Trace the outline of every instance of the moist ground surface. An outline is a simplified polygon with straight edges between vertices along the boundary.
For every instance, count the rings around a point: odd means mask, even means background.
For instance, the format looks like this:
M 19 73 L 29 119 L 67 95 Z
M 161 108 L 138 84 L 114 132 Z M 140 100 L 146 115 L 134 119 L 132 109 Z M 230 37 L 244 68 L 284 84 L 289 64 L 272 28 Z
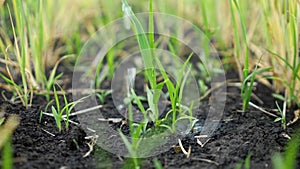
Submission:
M 239 89 L 235 87 L 228 87 L 226 104 L 223 117 L 218 128 L 214 134 L 204 147 L 199 146 L 193 137 L 189 136 L 185 137 L 182 141 L 183 145 L 186 149 L 191 146 L 191 155 L 188 159 L 182 152 L 176 153 L 172 147 L 166 152 L 155 157 L 161 162 L 164 168 L 221 168 L 234 168 L 240 162 L 245 159 L 248 154 L 252 152 L 251 161 L 251 168 L 272 168 L 271 156 L 274 152 L 283 151 L 288 140 L 284 135 L 286 134 L 291 135 L 299 125 L 299 122 L 289 127 L 286 131 L 282 130 L 280 123 L 275 123 L 273 118 L 251 107 L 244 114 L 240 111 L 242 107 L 240 96 Z M 96 168 L 120 168 L 125 167 L 132 168 L 130 159 L 117 156 L 106 151 L 95 145 L 92 153 L 86 157 L 82 157 L 90 150 L 87 144 L 91 141 L 85 139 L 86 135 L 85 131 L 79 127 L 71 124 L 68 131 L 58 132 L 54 119 L 44 115 L 41 122 L 39 122 L 40 110 L 44 109 L 47 103 L 42 96 L 34 97 L 33 105 L 29 109 L 25 109 L 21 104 L 13 104 L 1 98 L 0 102 L 0 106 L 6 106 L 6 117 L 12 114 L 16 114 L 21 117 L 21 122 L 14 134 L 12 139 L 14 152 L 14 168 L 23 169 L 44 168 L 42 169 L 63 168 L 93 169 Z M 254 92 L 265 104 L 259 106 L 270 108 L 275 105 L 271 95 L 272 91 L 260 84 L 254 88 Z M 108 96 L 108 99 L 102 110 L 105 114 L 110 114 L 114 108 L 112 100 Z M 153 168 L 153 158 L 141 159 L 142 168 Z M 199 112 L 208 110 L 207 106 L 201 106 Z M 289 113 L 288 120 L 292 118 L 292 113 Z M 229 75 L 227 79 L 234 78 Z M 76 116 L 72 120 L 77 121 Z M 202 101 L 205 103 L 209 101 Z

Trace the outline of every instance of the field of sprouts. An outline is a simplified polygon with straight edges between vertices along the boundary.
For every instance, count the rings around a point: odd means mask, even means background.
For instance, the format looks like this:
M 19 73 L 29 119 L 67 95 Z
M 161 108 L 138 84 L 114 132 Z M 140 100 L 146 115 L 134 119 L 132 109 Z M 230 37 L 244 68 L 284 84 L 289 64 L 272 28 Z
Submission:
M 140 168 L 170 169 L 174 168 L 236 168 L 296 169 L 300 167 L 300 25 L 300 2 L 296 0 L 223 0 L 150 0 L 144 1 L 122 0 L 62 0 L 0 0 L 0 167 L 6 169 L 59 168 L 57 169 Z

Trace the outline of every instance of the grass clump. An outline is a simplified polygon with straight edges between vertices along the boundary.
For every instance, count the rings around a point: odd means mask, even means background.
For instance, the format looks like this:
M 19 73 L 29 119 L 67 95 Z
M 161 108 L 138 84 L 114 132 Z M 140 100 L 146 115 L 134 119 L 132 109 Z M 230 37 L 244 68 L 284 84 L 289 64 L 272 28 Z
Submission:
M 181 104 L 184 86 L 191 68 L 189 64 L 189 61 L 193 54 L 192 53 L 184 63 L 182 68 L 178 72 L 178 78 L 174 85 L 158 57 L 159 53 L 154 53 L 154 49 L 156 48 L 154 38 L 154 27 L 152 1 L 150 1 L 149 6 L 150 11 L 149 18 L 149 35 L 146 34 L 140 22 L 131 9 L 127 2 L 123 0 L 123 6 L 122 8 L 126 18 L 127 16 L 131 21 L 139 46 L 145 68 L 145 77 L 151 86 L 146 88 L 148 108 L 146 109 L 142 103 L 141 97 L 137 95 L 133 89 L 133 85 L 130 79 L 135 79 L 131 77 L 127 77 L 129 82 L 127 84 L 127 99 L 124 100 L 128 108 L 128 117 L 131 140 L 129 140 L 119 129 L 119 132 L 133 161 L 135 168 L 139 168 L 140 166 L 138 159 L 143 138 L 150 137 L 154 135 L 164 133 L 167 129 L 171 132 L 176 132 L 176 125 L 178 121 L 186 119 L 193 120 L 191 107 L 186 108 Z M 172 109 L 161 119 L 158 113 L 158 102 L 164 86 L 166 86 Z M 136 105 L 145 117 L 138 123 L 134 123 L 134 117 L 133 106 Z M 150 119 L 154 123 L 154 127 L 156 130 L 146 127 Z M 157 82 L 157 77 L 160 73 L 164 81 L 161 82 Z M 144 154 L 153 149 L 148 147 L 149 150 L 145 150 Z M 188 116 L 183 112 L 189 112 Z M 155 69 L 160 69 L 157 73 Z M 134 72 L 131 76 L 135 76 Z
M 46 106 L 45 111 L 41 111 L 40 114 L 40 122 L 41 122 L 43 114 L 46 113 L 50 105 L 51 107 L 51 112 L 52 112 L 51 116 L 53 116 L 55 120 L 57 127 L 60 133 L 62 130 L 62 125 L 61 121 L 64 121 L 65 123 L 65 128 L 67 132 L 69 128 L 69 118 L 71 113 L 75 106 L 83 100 L 86 98 L 84 97 L 76 101 L 70 102 L 68 100 L 65 92 L 59 85 L 57 86 L 61 89 L 60 92 L 63 98 L 63 103 L 60 102 L 59 95 L 55 85 L 53 85 L 54 100 L 51 100 Z M 51 105 L 53 104 L 53 101 L 55 105 Z
M 281 117 L 276 118 L 274 121 L 275 122 L 281 121 L 283 129 L 285 130 L 287 126 L 286 117 L 286 112 L 285 114 L 284 110 L 281 109 L 277 102 L 275 102 L 278 110 L 279 110 Z
M 81 41 L 79 33 L 76 29 L 79 29 L 80 23 L 82 23 L 86 17 L 92 13 L 95 14 L 95 0 L 88 0 L 88 2 L 80 3 L 76 0 L 75 1 L 67 0 L 58 4 L 56 1 L 45 1 L 41 0 L 26 2 L 22 0 L 5 1 L 0 13 L 1 20 L 0 37 L 0 62 L 6 66 L 0 69 L 1 78 L 4 79 L 8 86 L 3 86 L 8 90 L 14 92 L 16 97 L 21 101 L 24 106 L 28 107 L 32 102 L 33 94 L 44 94 L 49 102 L 52 87 L 62 75 L 62 73 L 57 73 L 57 69 L 60 62 L 73 56 L 74 52 L 79 52 L 81 48 Z M 80 12 L 84 9 L 90 9 L 88 13 Z M 76 49 L 71 48 L 75 41 Z M 69 15 L 67 16 L 63 13 L 68 10 Z

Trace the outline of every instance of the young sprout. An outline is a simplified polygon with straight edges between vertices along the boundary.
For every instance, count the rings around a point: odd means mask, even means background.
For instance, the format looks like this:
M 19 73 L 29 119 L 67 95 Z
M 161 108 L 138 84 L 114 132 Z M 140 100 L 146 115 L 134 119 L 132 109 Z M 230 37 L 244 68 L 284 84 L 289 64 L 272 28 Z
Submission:
M 262 56 L 259 59 L 258 63 L 255 67 L 255 68 L 251 74 L 247 75 L 248 76 L 244 78 L 241 88 L 241 95 L 243 102 L 243 111 L 246 111 L 249 105 L 250 100 L 251 98 L 253 86 L 256 79 L 256 76 L 265 72 L 267 72 L 271 70 L 273 68 L 266 68 L 258 69 L 258 65 L 259 64 L 261 60 Z
M 105 100 L 106 97 L 112 93 L 112 91 L 110 90 L 106 91 L 105 91 L 98 93 L 96 93 L 96 95 L 100 101 L 101 104 L 104 104 Z
M 52 104 L 51 109 L 51 111 L 54 118 L 60 133 L 62 130 L 62 125 L 61 121 L 64 120 L 65 122 L 65 128 L 68 132 L 69 126 L 69 120 L 70 114 L 74 107 L 84 99 L 87 97 L 84 97 L 76 101 L 70 102 L 68 102 L 67 97 L 63 89 L 58 85 L 61 90 L 63 98 L 63 102 L 64 106 L 62 108 L 61 103 L 55 85 L 53 85 L 54 99 L 47 104 L 46 107 L 45 111 L 47 111 L 48 107 L 54 102 L 55 103 L 54 107 Z M 40 114 L 40 121 L 41 121 L 43 113 L 45 112 L 41 111 Z M 64 117 L 65 115 L 65 119 Z
M 140 22 L 131 9 L 126 0 L 123 0 L 123 4 L 122 8 L 125 16 L 130 19 L 134 30 L 135 31 L 145 69 L 145 77 L 151 85 L 146 87 L 147 97 L 148 109 L 145 108 L 142 102 L 145 98 L 138 96 L 134 90 L 134 84 L 136 73 L 136 68 L 129 68 L 126 77 L 126 82 L 127 96 L 124 100 L 124 103 L 129 107 L 127 108 L 130 139 L 119 129 L 119 133 L 127 149 L 133 160 L 135 168 L 139 168 L 139 162 L 137 158 L 142 147 L 143 149 L 143 153 L 150 153 L 151 150 L 145 150 L 142 146 L 141 148 L 142 137 L 150 137 L 156 134 L 170 130 L 168 133 L 176 132 L 175 126 L 184 120 L 185 121 L 190 121 L 192 125 L 186 125 L 183 132 L 185 132 L 192 127 L 196 120 L 197 119 L 191 117 L 192 115 L 193 102 L 190 107 L 182 104 L 184 89 L 186 83 L 191 69 L 189 62 L 193 54 L 190 55 L 183 65 L 181 69 L 178 70 L 177 75 L 177 82 L 174 84 L 158 57 L 154 56 L 152 48 L 155 48 L 154 41 L 154 36 L 153 32 L 147 36 Z M 164 86 L 166 86 L 168 91 L 172 109 L 168 112 L 166 116 L 160 119 L 158 111 L 158 103 Z M 138 107 L 141 112 L 145 117 L 137 123 L 134 120 L 135 113 L 133 107 L 134 105 Z M 154 31 L 153 15 L 149 14 L 149 30 Z M 157 68 L 162 76 L 163 80 L 162 82 L 157 82 L 157 73 L 155 68 Z M 147 126 L 149 120 L 152 120 L 154 127 Z M 153 9 L 151 0 L 149 6 L 151 14 Z
M 78 151 L 80 149 L 77 141 L 75 140 L 77 139 L 72 139 L 72 141 Z
M 283 129 L 285 130 L 287 125 L 286 126 L 286 121 L 285 108 L 282 112 L 282 110 L 278 104 L 276 100 L 275 104 L 276 103 L 277 108 L 279 111 L 281 115 L 281 117 L 277 117 L 274 121 L 275 122 L 281 121 Z

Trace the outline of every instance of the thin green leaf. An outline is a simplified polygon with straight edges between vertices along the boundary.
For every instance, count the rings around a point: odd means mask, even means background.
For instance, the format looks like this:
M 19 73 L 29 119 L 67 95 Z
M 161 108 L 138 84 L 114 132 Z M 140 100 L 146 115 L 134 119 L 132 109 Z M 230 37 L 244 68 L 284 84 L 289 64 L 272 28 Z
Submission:
M 251 151 L 247 156 L 245 160 L 245 166 L 244 164 L 245 168 L 246 169 L 250 169 L 250 162 L 252 154 Z
M 151 48 L 148 41 L 147 36 L 140 22 L 131 9 L 126 0 L 123 0 L 123 9 L 125 16 L 130 17 L 131 20 L 134 26 L 134 28 L 138 42 L 140 50 L 142 55 L 143 63 L 144 63 L 147 77 L 150 82 L 151 88 L 154 89 L 155 89 L 156 83 L 156 79 L 154 63 L 154 57 L 152 54 Z
M 284 95 L 283 97 L 282 95 L 273 93 L 272 95 L 273 97 L 282 101 L 285 101 Z
M 274 121 L 275 122 L 281 121 L 281 117 L 277 117 Z
M 131 88 L 131 93 L 134 100 L 141 111 L 145 116 L 146 112 L 142 103 L 140 99 L 136 94 L 134 90 Z
M 54 97 L 56 105 L 57 111 L 59 114 L 61 111 L 60 107 L 60 103 L 59 99 L 55 85 L 53 85 L 53 89 Z
M 62 130 L 61 121 L 61 117 L 58 113 L 54 106 L 51 107 L 54 118 L 56 122 L 56 124 L 60 132 Z

